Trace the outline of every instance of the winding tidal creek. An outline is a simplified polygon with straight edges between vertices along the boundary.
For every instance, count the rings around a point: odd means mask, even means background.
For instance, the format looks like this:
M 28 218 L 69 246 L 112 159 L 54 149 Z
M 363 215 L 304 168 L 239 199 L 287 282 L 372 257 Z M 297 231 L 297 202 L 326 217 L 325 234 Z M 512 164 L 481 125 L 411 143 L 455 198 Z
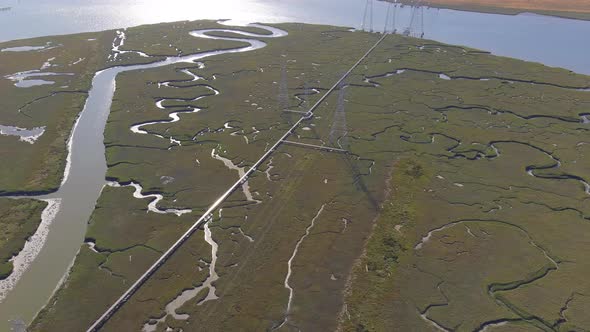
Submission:
M 96 73 L 92 81 L 92 86 L 84 107 L 70 137 L 68 148 L 68 158 L 62 185 L 56 193 L 35 198 L 60 201 L 59 208 L 54 214 L 40 251 L 36 252 L 34 259 L 28 259 L 19 279 L 0 286 L 8 290 L 6 297 L 0 304 L 0 330 L 8 330 L 10 325 L 21 326 L 23 321 L 27 325 L 45 304 L 64 279 L 83 241 L 88 221 L 103 187 L 107 184 L 105 177 L 107 168 L 105 158 L 104 131 L 116 86 L 115 82 L 118 74 L 122 72 L 155 68 L 180 63 L 194 63 L 198 60 L 222 54 L 253 51 L 265 47 L 266 43 L 256 39 L 244 38 L 214 37 L 206 34 L 213 32 L 231 32 L 251 38 L 270 38 L 286 36 L 286 32 L 275 28 L 253 24 L 252 26 L 268 30 L 271 35 L 261 35 L 237 30 L 223 29 L 207 29 L 190 32 L 193 37 L 245 42 L 248 46 L 222 50 L 217 50 L 177 57 L 169 57 L 164 60 L 148 64 L 113 67 Z M 14 261 L 24 261 L 18 257 Z
M 36 242 L 29 245 L 30 249 L 15 258 L 15 263 L 24 262 L 17 277 L 0 282 L 0 290 L 7 290 L 5 298 L 0 298 L 0 330 L 8 330 L 11 320 L 21 320 L 27 325 L 46 303 L 63 280 L 83 241 L 88 219 L 104 186 L 118 184 L 105 181 L 106 165 L 103 135 L 116 85 L 116 76 L 122 72 L 155 68 L 178 63 L 194 63 L 200 59 L 223 54 L 253 51 L 266 46 L 264 42 L 252 38 L 282 37 L 286 32 L 274 28 L 253 25 L 270 31 L 273 35 L 262 35 L 223 29 L 198 30 L 191 33 L 194 37 L 247 42 L 249 46 L 170 58 L 149 64 L 113 67 L 96 73 L 84 108 L 70 138 L 68 160 L 62 185 L 57 193 L 36 197 L 50 202 L 51 209 L 47 209 L 42 225 L 33 238 Z M 283 22 L 287 21 L 360 27 L 361 18 L 359 13 L 365 1 L 347 1 L 331 0 L 320 2 L 305 0 L 293 0 L 271 3 L 261 0 L 228 1 L 221 0 L 210 6 L 216 10 L 183 9 L 176 5 L 163 6 L 158 2 L 156 11 L 136 8 L 137 15 L 130 15 L 119 7 L 130 4 L 111 4 L 100 10 L 80 4 L 64 4 L 65 0 L 43 0 L 34 6 L 52 6 L 52 10 L 15 10 L 16 16 L 7 18 L 2 24 L 19 27 L 18 29 L 0 29 L 0 39 L 5 40 L 50 34 L 71 33 L 177 20 L 228 17 L 244 21 Z M 529 14 L 510 16 L 462 12 L 450 10 L 426 9 L 425 14 L 425 38 L 479 48 L 498 54 L 564 67 L 580 73 L 590 74 L 590 44 L 581 37 L 590 34 L 590 22 L 570 20 Z M 22 128 L 0 126 L 1 134 L 17 135 L 24 139 L 34 139 L 36 134 Z M 411 7 L 399 9 L 396 25 L 399 31 L 407 26 L 411 15 Z M 208 36 L 207 32 L 229 32 L 242 34 L 246 39 Z M 51 27 L 35 16 L 42 12 L 46 15 L 58 15 L 49 20 Z M 146 123 L 129 128 L 136 134 L 147 134 L 142 128 L 153 123 Z M 375 17 L 375 30 L 383 27 L 383 17 Z M 581 122 L 590 124 L 590 114 L 582 114 Z M 98 26 L 81 26 L 79 22 L 100 22 Z M 20 27 L 26 20 L 40 23 L 28 27 Z M 374 11 L 383 12 L 385 4 L 378 2 Z M 241 172 L 238 167 L 219 158 L 227 166 Z M 171 119 L 162 122 L 178 121 L 178 117 L 171 113 Z M 574 179 L 583 183 L 588 194 L 590 189 L 586 181 Z M 136 186 L 137 198 L 146 198 Z M 175 315 L 175 309 L 170 306 L 168 314 Z M 120 52 L 119 46 L 113 45 L 113 52 Z M 284 287 L 290 288 L 288 276 Z M 55 8 L 61 8 L 61 14 L 55 13 Z M 45 84 L 49 81 L 38 81 L 32 83 Z M 156 201 L 151 208 L 157 212 Z M 71 7 L 79 13 L 73 16 Z M 452 79 L 444 74 L 440 79 Z M 60 15 L 72 16 L 62 20 Z M 216 249 L 211 239 L 212 251 Z M 529 174 L 535 176 L 533 168 Z M 180 210 L 171 213 L 185 213 Z

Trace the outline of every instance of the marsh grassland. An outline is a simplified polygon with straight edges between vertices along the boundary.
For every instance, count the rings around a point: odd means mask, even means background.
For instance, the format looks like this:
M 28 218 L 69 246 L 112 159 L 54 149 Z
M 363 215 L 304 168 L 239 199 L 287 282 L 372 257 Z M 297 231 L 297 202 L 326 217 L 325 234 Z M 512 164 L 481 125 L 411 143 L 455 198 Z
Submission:
M 0 135 L 0 151 L 3 161 L 0 165 L 0 194 L 28 193 L 32 194 L 56 191 L 62 180 L 67 154 L 67 142 L 74 123 L 85 102 L 93 74 L 102 66 L 110 48 L 109 32 L 103 33 L 89 33 L 67 36 L 46 37 L 0 43 L 0 78 L 0 89 L 3 97 L 1 102 L 0 125 L 29 130 L 38 128 L 42 134 L 35 139 L 27 141 L 16 135 Z M 11 48 L 24 46 L 41 47 L 41 49 L 30 51 L 10 51 Z
M 589 246 L 589 150 L 590 78 L 563 70 L 491 55 L 478 50 L 390 34 L 317 109 L 314 117 L 302 124 L 288 140 L 345 149 L 349 153 L 334 153 L 285 143 L 213 214 L 213 219 L 180 248 L 104 327 L 104 331 L 224 331 L 229 330 L 342 331 L 582 331 L 590 328 L 586 314 L 590 309 L 588 270 L 583 256 Z M 201 61 L 120 74 L 105 133 L 108 182 L 88 223 L 86 238 L 67 279 L 30 326 L 30 331 L 76 331 L 86 329 L 146 268 L 302 115 L 291 111 L 306 111 L 382 36 L 343 28 L 298 24 L 278 24 L 289 36 L 265 41 L 269 45 L 253 52 L 214 56 Z M 104 65 L 155 61 L 127 50 L 162 56 L 241 46 L 240 42 L 186 39 L 190 29 L 220 26 L 211 21 L 162 24 L 126 29 L 124 45 L 104 55 Z
M 41 221 L 41 214 L 47 203 L 33 200 L 20 200 L 0 199 L 0 234 L 3 234 L 0 238 L 0 279 L 4 279 L 12 273 L 14 267 L 11 258 L 19 253 L 23 248 L 25 241 L 34 234 Z

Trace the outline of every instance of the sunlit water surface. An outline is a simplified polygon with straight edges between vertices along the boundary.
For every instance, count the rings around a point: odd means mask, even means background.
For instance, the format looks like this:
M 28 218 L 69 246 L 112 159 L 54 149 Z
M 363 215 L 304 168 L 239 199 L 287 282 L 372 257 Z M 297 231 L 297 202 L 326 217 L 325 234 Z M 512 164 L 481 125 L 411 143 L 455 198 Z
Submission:
M 231 19 L 236 23 L 259 22 L 271 23 L 288 22 L 300 22 L 335 25 L 359 28 L 362 22 L 365 0 L 219 0 L 212 1 L 194 0 L 167 0 L 163 6 L 162 1 L 150 0 L 19 0 L 0 0 L 0 7 L 11 7 L 10 10 L 0 11 L 0 41 L 51 35 L 103 30 L 169 21 L 207 19 Z M 590 44 L 586 41 L 590 33 L 590 22 L 564 19 L 528 14 L 509 16 L 473 13 L 449 10 L 425 9 L 424 14 L 424 37 L 448 43 L 465 45 L 503 55 L 540 62 L 553 66 L 568 68 L 577 72 L 590 74 Z M 51 246 L 46 245 L 38 258 L 38 263 L 29 270 L 26 294 L 40 294 L 33 306 L 25 295 L 11 301 L 11 314 L 0 309 L 0 317 L 17 315 L 29 321 L 49 295 L 54 286 L 44 283 L 44 271 L 52 268 L 50 261 L 42 258 L 51 254 Z M 59 218 L 62 223 L 56 222 L 49 237 L 68 237 L 68 223 L 85 223 L 86 221 Z M 376 3 L 373 29 L 383 30 L 387 3 Z M 412 10 L 409 6 L 398 10 L 396 28 L 401 31 L 409 25 Z M 111 80 L 101 83 L 99 76 L 95 81 L 95 94 L 112 92 Z M 90 143 L 100 145 L 91 151 L 101 151 L 102 127 L 95 130 L 89 127 L 88 132 L 92 132 L 99 137 Z M 92 211 L 92 203 L 74 202 L 63 205 L 83 208 Z M 108 116 L 108 108 L 96 113 L 103 117 Z M 44 287 L 44 292 L 33 289 L 32 284 Z M 95 103 L 101 106 L 111 100 L 107 97 L 105 102 Z M 72 170 L 72 176 L 81 167 Z M 60 224 L 65 230 L 56 230 Z M 7 325 L 0 324 L 0 331 Z M 67 209 L 60 210 L 62 216 Z
M 168 0 L 164 2 L 157 0 L 0 0 L 0 7 L 13 7 L 8 11 L 0 11 L 0 41 L 57 34 L 63 34 L 87 31 L 95 31 L 168 21 L 207 19 L 231 19 L 241 22 L 263 22 L 267 23 L 290 22 L 301 22 L 356 27 L 361 26 L 365 0 Z M 515 16 L 484 14 L 449 10 L 427 9 L 424 13 L 424 23 L 425 37 L 443 42 L 466 45 L 502 55 L 540 62 L 553 66 L 563 67 L 582 73 L 590 74 L 590 44 L 587 39 L 590 34 L 590 21 L 572 20 L 529 14 Z M 383 29 L 387 3 L 376 2 L 374 10 L 374 29 Z M 397 12 L 396 26 L 400 31 L 409 25 L 412 8 L 405 7 Z

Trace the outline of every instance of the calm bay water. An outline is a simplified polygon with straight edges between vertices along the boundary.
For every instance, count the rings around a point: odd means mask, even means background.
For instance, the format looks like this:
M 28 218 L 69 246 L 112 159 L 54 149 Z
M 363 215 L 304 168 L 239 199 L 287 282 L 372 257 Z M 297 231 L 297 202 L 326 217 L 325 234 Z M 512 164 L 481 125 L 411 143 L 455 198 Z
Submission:
M 133 26 L 143 24 L 184 20 L 211 19 L 232 19 L 243 23 L 252 22 L 301 22 L 356 27 L 361 26 L 365 0 L 169 0 L 164 3 L 158 0 L 0 0 L 0 7 L 13 7 L 8 11 L 0 11 L 0 41 L 49 35 L 94 31 Z M 590 74 L 590 44 L 587 39 L 590 34 L 590 21 L 571 20 L 531 14 L 523 14 L 515 16 L 473 13 L 450 10 L 424 9 L 424 37 L 448 43 L 465 45 L 489 51 L 495 54 L 539 62 L 552 66 L 563 67 L 581 73 Z M 374 9 L 374 28 L 383 29 L 387 3 L 376 2 Z M 398 10 L 396 26 L 400 31 L 409 25 L 412 9 L 407 6 Z

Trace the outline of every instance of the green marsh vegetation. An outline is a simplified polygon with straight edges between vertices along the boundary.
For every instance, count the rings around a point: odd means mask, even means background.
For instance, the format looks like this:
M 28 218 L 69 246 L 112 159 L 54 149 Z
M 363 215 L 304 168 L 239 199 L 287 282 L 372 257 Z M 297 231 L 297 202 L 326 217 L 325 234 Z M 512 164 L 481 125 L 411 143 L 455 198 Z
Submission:
M 204 59 L 204 66 L 174 66 L 140 72 L 126 73 L 118 77 L 117 90 L 105 135 L 109 179 L 124 183 L 132 181 L 140 184 L 145 192 L 158 192 L 164 196 L 160 207 L 192 208 L 194 213 L 180 218 L 147 213 L 148 217 L 160 220 L 159 229 L 149 225 L 145 233 L 131 231 L 137 226 L 127 217 L 113 221 L 107 208 L 102 218 L 98 216 L 102 201 L 124 196 L 145 206 L 136 218 L 141 224 L 147 201 L 134 199 L 129 189 L 105 188 L 86 237 L 96 243 L 97 253 L 83 246 L 66 284 L 32 325 L 33 330 L 79 329 L 88 326 L 117 296 L 118 292 L 97 294 L 86 303 L 74 305 L 73 301 L 89 284 L 117 282 L 128 285 L 145 267 L 134 267 L 136 274 L 120 279 L 119 267 L 113 265 L 112 276 L 105 270 L 94 276 L 92 268 L 101 265 L 99 258 L 106 243 L 120 243 L 119 248 L 149 243 L 163 231 L 176 231 L 176 237 L 188 226 L 178 220 L 194 220 L 197 214 L 237 178 L 238 173 L 225 167 L 222 162 L 211 157 L 212 149 L 241 168 L 250 165 L 262 154 L 268 143 L 277 139 L 297 115 L 280 111 L 277 96 L 283 66 L 296 75 L 286 75 L 290 89 L 284 107 L 303 109 L 309 106 L 317 96 L 310 96 L 305 105 L 293 95 L 303 93 L 305 84 L 326 90 L 378 37 L 351 34 L 340 28 L 287 26 L 298 42 L 280 39 L 269 41 L 269 46 L 257 52 Z M 320 297 L 301 296 L 293 305 L 301 308 L 302 318 L 314 315 L 314 307 L 296 303 L 304 300 L 331 309 L 333 316 L 337 314 L 341 297 L 337 292 L 329 291 L 343 286 L 347 272 L 362 244 L 355 230 L 367 233 L 370 223 L 359 222 L 366 218 L 368 203 L 355 197 L 354 177 L 348 167 L 334 172 L 344 156 L 309 152 L 296 147 L 284 147 L 249 183 L 252 199 L 237 190 L 211 224 L 212 236 L 219 246 L 216 271 L 220 278 L 215 284 L 217 296 L 235 297 L 241 304 L 223 303 L 223 311 L 233 312 L 237 306 L 251 310 L 251 314 L 239 316 L 231 322 L 223 322 L 210 314 L 210 328 L 240 324 L 253 328 L 281 323 L 287 305 L 288 291 L 283 285 L 289 258 L 296 243 L 324 202 L 329 202 L 317 221 L 319 250 L 330 251 L 333 245 L 339 247 L 334 255 L 340 257 L 323 270 L 309 272 L 321 276 L 327 286 Z M 161 317 L 163 308 L 182 291 L 199 285 L 208 277 L 208 265 L 211 261 L 211 248 L 198 232 L 154 277 L 137 296 L 138 305 L 131 305 L 116 319 L 123 328 L 139 328 L 152 317 Z M 163 106 L 181 105 L 202 108 L 198 113 L 181 113 L 179 122 L 149 125 L 140 128 L 152 134 L 135 134 L 128 129 L 138 123 L 169 119 L 167 114 L 177 108 L 159 109 L 154 104 L 164 98 Z M 207 301 L 201 306 L 195 304 L 200 295 L 178 310 L 196 317 L 198 309 L 218 305 L 215 301 Z M 323 53 L 337 54 L 342 49 L 353 45 L 356 50 L 336 61 Z M 308 261 L 310 267 L 324 258 L 306 254 L 297 254 L 298 259 Z M 320 199 L 312 199 L 307 187 L 322 187 Z M 252 272 L 270 266 L 275 270 L 261 278 Z M 205 79 L 193 82 L 182 69 L 187 69 Z M 255 318 L 268 309 L 264 303 L 274 303 L 268 318 Z M 339 241 L 342 228 L 348 228 L 346 247 Z M 302 52 L 299 48 L 312 50 L 319 41 L 327 41 L 322 49 Z M 260 306 L 246 305 L 251 297 L 259 297 Z M 247 292 L 240 286 L 245 279 L 254 284 Z M 303 243 L 299 252 L 312 252 L 314 248 Z M 319 326 L 336 324 L 326 316 Z M 197 101 L 189 101 L 202 93 L 209 96 Z M 369 163 L 361 162 L 359 166 L 366 174 Z M 359 219 L 347 227 L 343 219 Z M 126 231 L 112 231 L 114 226 L 130 228 Z M 315 161 L 332 160 L 318 168 Z M 215 95 L 205 85 L 215 88 L 221 94 Z M 253 244 L 258 248 L 256 255 L 249 249 Z M 129 241 L 130 232 L 136 233 L 134 241 Z M 180 226 L 176 230 L 169 227 L 171 223 Z M 305 293 L 316 294 L 317 290 L 309 289 Z M 268 292 L 260 292 L 260 287 L 268 287 Z M 157 85 L 170 80 L 170 86 Z M 172 320 L 170 325 L 186 323 Z M 184 102 L 170 100 L 185 98 Z
M 559 69 L 491 55 L 479 50 L 390 35 L 347 79 L 346 87 L 330 96 L 289 140 L 319 145 L 332 144 L 337 109 L 342 105 L 346 116 L 345 132 L 336 137 L 350 153 L 339 154 L 283 145 L 248 182 L 247 188 L 235 191 L 209 224 L 211 240 L 198 231 L 129 301 L 105 326 L 105 330 L 137 330 L 147 325 L 158 330 L 260 330 L 276 328 L 280 330 L 422 331 L 431 329 L 474 330 L 497 325 L 496 329 L 582 330 L 588 328 L 584 313 L 588 307 L 585 253 L 589 197 L 581 180 L 588 180 L 588 126 L 580 118 L 590 110 L 590 94 L 579 90 L 590 87 L 590 78 Z M 131 188 L 105 188 L 90 222 L 86 240 L 64 285 L 30 327 L 34 331 L 82 330 L 90 325 L 204 209 L 238 177 L 238 172 L 225 166 L 216 154 L 238 167 L 249 167 L 301 115 L 283 109 L 304 111 L 320 96 L 381 36 L 334 27 L 282 23 L 290 36 L 266 41 L 269 46 L 252 53 L 230 54 L 204 59 L 202 64 L 178 65 L 120 74 L 105 134 L 109 181 L 141 184 L 144 193 L 161 193 L 160 208 L 192 209 L 182 216 L 148 212 L 148 199 L 133 199 Z M 173 302 L 185 291 L 207 284 L 213 259 L 211 241 L 216 242 L 215 281 L 185 301 Z M 143 37 L 172 34 L 174 24 L 144 27 Z M 129 30 L 127 45 L 147 46 Z M 146 135 L 129 130 L 140 124 Z M 176 112 L 181 121 L 172 122 L 169 113 Z M 167 311 L 176 302 L 175 314 Z
M 7 161 L 0 166 L 0 194 L 21 193 L 43 193 L 57 190 L 62 179 L 67 155 L 67 142 L 76 119 L 83 108 L 92 79 L 97 71 L 111 66 L 143 63 L 162 60 L 167 56 L 192 53 L 225 47 L 230 48 L 241 46 L 245 43 L 203 40 L 195 48 L 194 38 L 188 32 L 204 27 L 219 28 L 226 27 L 208 20 L 198 22 L 180 22 L 162 25 L 169 32 L 163 38 L 161 34 L 154 34 L 154 28 L 150 26 L 141 26 L 123 30 L 37 38 L 0 43 L 0 49 L 7 49 L 15 47 L 45 45 L 44 49 L 32 51 L 14 52 L 8 51 L 0 52 L 0 77 L 0 90 L 5 97 L 1 101 L 0 125 L 12 126 L 28 129 L 44 127 L 45 131 L 33 145 L 19 140 L 19 136 L 10 136 L 0 135 L 0 151 Z M 33 77 L 30 79 L 43 79 L 55 83 L 24 88 L 18 87 L 8 77 L 21 72 L 40 69 L 40 73 L 51 72 L 67 75 Z M 126 38 L 119 51 L 127 51 L 140 50 L 152 57 L 143 57 L 134 52 L 117 54 L 116 59 L 111 51 L 113 44 L 117 45 L 122 41 L 117 31 L 124 32 Z M 257 28 L 247 28 L 248 31 L 257 32 Z
M 0 135 L 0 150 L 3 160 L 0 170 L 0 195 L 33 195 L 57 191 L 62 181 L 68 152 L 67 145 L 75 122 L 83 108 L 94 76 L 97 71 L 111 66 L 122 65 L 161 60 L 167 55 L 176 55 L 183 52 L 196 52 L 188 41 L 196 39 L 187 33 L 204 25 L 212 27 L 223 27 L 213 22 L 180 22 L 169 28 L 171 41 L 173 37 L 177 53 L 165 52 L 154 44 L 157 39 L 143 34 L 150 27 L 138 27 L 127 30 L 110 31 L 62 36 L 55 36 L 13 41 L 0 43 L 0 63 L 0 89 L 4 97 L 1 103 L 0 125 L 25 129 L 41 129 L 41 135 L 35 140 L 25 141 L 18 136 Z M 143 41 L 142 48 L 147 51 L 162 55 L 148 58 L 143 57 L 134 52 L 128 52 L 127 37 L 137 41 L 138 34 Z M 221 42 L 205 40 L 199 47 L 204 51 L 210 48 L 221 48 Z M 15 84 L 41 79 L 50 84 L 34 85 L 30 87 L 20 87 Z M 18 50 L 24 46 L 42 46 L 38 49 L 28 50 Z M 245 44 L 228 42 L 223 47 L 237 47 Z M 20 75 L 32 75 L 21 82 L 16 79 Z M 111 50 L 114 46 L 119 44 L 118 53 Z M 25 238 L 21 238 L 20 248 L 24 243 Z M 121 31 L 127 34 L 123 40 Z M 15 222 L 7 219 L 6 224 Z M 250 31 L 258 31 L 254 27 Z M 56 75 L 42 76 L 55 73 Z M 131 47 L 136 46 L 131 42 Z
M 0 238 L 0 279 L 4 279 L 9 276 L 13 269 L 13 263 L 9 260 L 21 251 L 27 239 L 34 234 L 41 221 L 41 214 L 47 203 L 39 201 L 26 199 L 19 200 L 5 199 L 0 199 L 0 234 L 3 234 Z
M 23 46 L 31 46 L 46 45 L 44 49 L 34 51 L 12 52 L 8 51 L 0 52 L 0 90 L 2 94 L 0 117 L 0 124 L 28 129 L 44 127 L 45 131 L 34 144 L 19 140 L 19 136 L 10 136 L 0 135 L 0 152 L 3 157 L 3 162 L 0 166 L 0 194 L 21 193 L 43 193 L 57 190 L 62 180 L 67 154 L 67 142 L 78 114 L 82 109 L 95 72 L 104 65 L 112 39 L 112 31 L 101 33 L 88 33 L 66 36 L 46 37 L 0 43 L 0 49 Z M 15 86 L 15 82 L 7 78 L 15 74 L 38 69 L 40 73 L 51 72 L 61 74 L 57 76 L 30 77 L 30 79 L 42 79 L 55 83 L 24 88 Z
M 378 146 L 380 140 L 388 140 L 403 159 L 401 167 L 394 167 L 390 184 L 392 190 L 363 256 L 357 263 L 349 288 L 340 328 L 344 330 L 371 331 L 394 330 L 444 330 L 469 331 L 488 328 L 512 330 L 578 331 L 589 328 L 583 312 L 588 311 L 587 284 L 581 277 L 589 268 L 580 257 L 586 245 L 580 236 L 588 233 L 588 191 L 583 182 L 588 180 L 588 126 L 580 119 L 590 106 L 590 96 L 583 89 L 589 85 L 588 78 L 565 71 L 498 57 L 452 46 L 431 44 L 427 41 L 415 41 L 412 46 L 402 42 L 383 48 L 371 58 L 375 62 L 366 73 L 371 82 L 390 93 L 363 99 L 358 105 L 367 109 L 393 108 L 397 113 L 383 129 L 357 138 Z M 408 159 L 424 166 L 426 177 L 416 182 L 404 169 Z M 406 71 L 387 77 L 372 77 L 399 69 Z M 388 243 L 394 243 L 395 260 L 391 261 Z M 391 214 L 400 209 L 412 212 L 407 215 Z

